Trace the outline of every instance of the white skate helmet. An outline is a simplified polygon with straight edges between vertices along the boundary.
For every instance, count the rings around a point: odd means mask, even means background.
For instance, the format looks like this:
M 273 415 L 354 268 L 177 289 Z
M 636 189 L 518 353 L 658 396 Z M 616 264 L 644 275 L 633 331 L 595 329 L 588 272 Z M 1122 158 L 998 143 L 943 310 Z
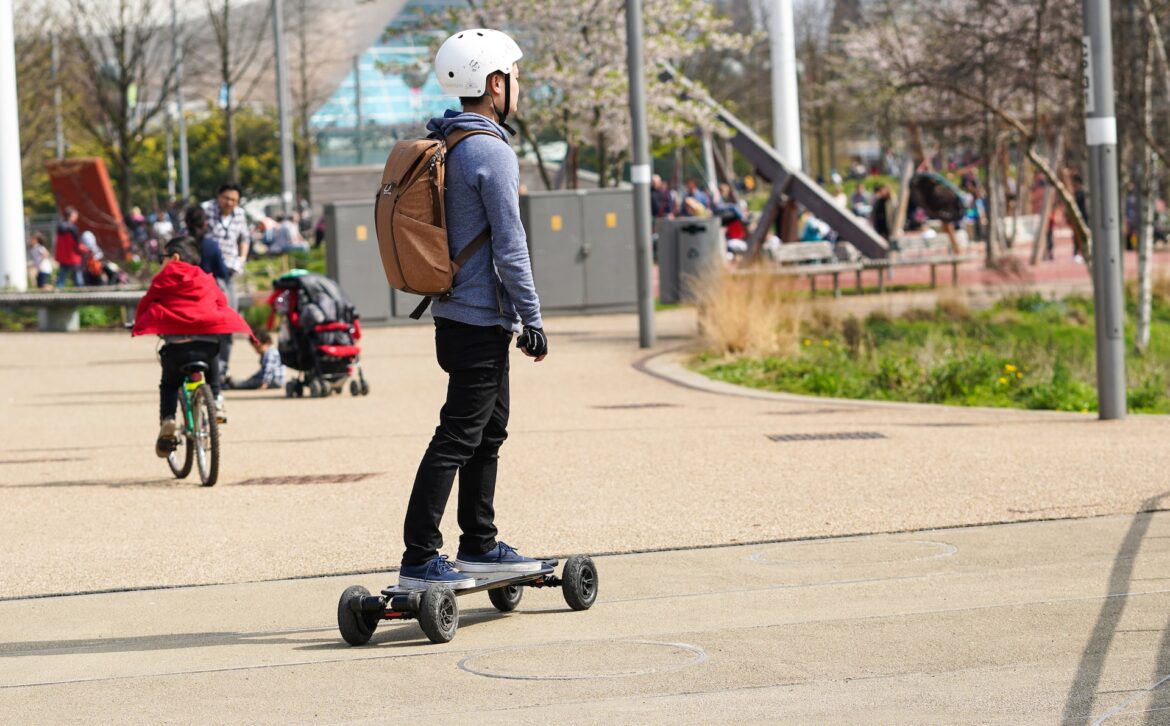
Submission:
M 436 54 L 434 68 L 439 84 L 446 95 L 460 97 L 479 97 L 485 94 L 487 77 L 492 73 L 499 72 L 510 75 L 513 64 L 519 61 L 524 54 L 512 38 L 500 31 L 480 28 L 461 31 L 446 40 Z

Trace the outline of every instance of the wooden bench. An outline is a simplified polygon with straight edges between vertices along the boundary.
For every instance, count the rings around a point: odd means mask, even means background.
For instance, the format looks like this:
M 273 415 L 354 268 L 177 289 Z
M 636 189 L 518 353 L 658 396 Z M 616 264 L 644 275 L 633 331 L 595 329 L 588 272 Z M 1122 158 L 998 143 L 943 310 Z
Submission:
M 952 285 L 958 285 L 958 265 L 982 259 L 981 255 L 972 253 L 952 252 L 950 238 L 944 233 L 936 232 L 932 234 L 924 234 L 899 237 L 896 242 L 896 250 L 892 249 L 889 257 L 882 259 L 865 259 L 861 261 L 863 270 L 876 270 L 878 274 L 878 293 L 884 292 L 886 281 L 894 269 L 901 267 L 930 266 L 930 285 L 932 289 L 937 287 L 937 269 L 941 266 L 950 266 L 952 271 Z M 966 231 L 961 229 L 955 231 L 955 239 L 960 249 L 967 247 L 969 243 Z M 859 292 L 862 288 L 861 271 L 858 271 L 856 283 Z
M 146 290 L 140 288 L 96 287 L 89 291 L 85 288 L 46 292 L 0 292 L 0 309 L 38 308 L 38 329 L 47 332 L 77 332 L 80 328 L 80 308 L 89 306 L 120 307 L 124 309 L 126 322 L 133 322 L 139 300 L 145 295 Z M 251 294 L 240 292 L 237 303 L 240 312 L 256 304 Z
M 38 308 L 38 330 L 57 332 L 72 332 L 80 329 L 79 309 L 85 306 L 101 306 L 120 307 L 125 308 L 128 320 L 132 320 L 138 303 L 145 293 L 144 289 L 96 289 L 92 292 L 78 290 L 43 292 L 0 292 L 0 308 Z
M 833 279 L 833 291 L 835 298 L 841 295 L 840 282 L 841 273 L 854 272 L 861 269 L 861 262 L 839 258 L 833 243 L 826 240 L 816 242 L 789 242 L 771 250 L 768 254 L 777 266 L 773 268 L 764 268 L 762 271 L 776 276 L 809 277 L 810 293 L 814 298 L 817 293 L 817 277 L 821 275 L 831 275 Z M 757 275 L 762 270 L 758 269 L 750 271 Z

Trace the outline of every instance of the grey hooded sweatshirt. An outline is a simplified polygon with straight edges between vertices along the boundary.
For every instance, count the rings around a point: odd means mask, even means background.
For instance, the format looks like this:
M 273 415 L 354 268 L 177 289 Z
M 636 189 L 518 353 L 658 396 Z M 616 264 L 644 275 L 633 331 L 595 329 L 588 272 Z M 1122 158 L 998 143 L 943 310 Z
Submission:
M 457 146 L 446 161 L 445 209 L 450 251 L 452 259 L 490 224 L 491 237 L 456 274 L 450 297 L 433 301 L 433 315 L 473 325 L 489 327 L 498 325 L 519 333 L 522 324 L 543 328 L 539 301 L 533 280 L 525 233 L 519 215 L 519 172 L 517 156 L 508 144 L 502 127 L 482 115 L 448 110 L 444 117 L 431 119 L 426 129 L 444 137 L 452 131 L 466 129 L 487 130 L 496 136 L 476 135 L 467 138 Z

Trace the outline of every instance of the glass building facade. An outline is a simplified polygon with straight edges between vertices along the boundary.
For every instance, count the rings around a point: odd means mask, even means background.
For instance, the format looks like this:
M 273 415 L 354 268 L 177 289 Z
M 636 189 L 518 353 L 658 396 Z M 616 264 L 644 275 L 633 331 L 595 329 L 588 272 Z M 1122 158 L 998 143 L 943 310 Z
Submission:
M 457 0 L 411 0 L 390 25 L 385 38 L 356 56 L 355 66 L 329 98 L 311 117 L 310 126 L 317 139 L 317 167 L 328 167 L 383 163 L 395 141 L 401 138 L 423 135 L 426 121 L 450 108 L 458 108 L 458 99 L 445 97 L 431 69 L 433 51 L 427 42 L 443 33 L 413 30 L 419 13 L 439 11 L 446 7 L 465 4 Z

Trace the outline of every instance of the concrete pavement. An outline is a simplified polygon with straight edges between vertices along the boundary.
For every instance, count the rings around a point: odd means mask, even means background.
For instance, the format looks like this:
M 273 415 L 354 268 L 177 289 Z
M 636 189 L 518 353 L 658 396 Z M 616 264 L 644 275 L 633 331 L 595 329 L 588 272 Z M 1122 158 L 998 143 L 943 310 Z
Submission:
M 497 616 L 481 594 L 460 600 L 467 617 L 451 645 L 430 646 L 412 622 L 387 626 L 366 648 L 350 649 L 337 636 L 332 616 L 342 588 L 358 581 L 373 589 L 394 581 L 405 498 L 444 393 L 426 328 L 372 329 L 363 342 L 370 397 L 287 400 L 272 392 L 230 394 L 220 486 L 206 489 L 173 480 L 153 452 L 157 370 L 151 341 L 110 334 L 0 336 L 0 532 L 0 712 L 6 721 L 383 722 L 424 716 L 439 721 L 942 723 L 1170 722 L 1163 677 L 1170 674 L 1167 621 L 1170 601 L 1170 521 L 1163 515 L 1170 421 L 1147 415 L 1105 425 L 1086 415 L 867 404 L 735 391 L 688 375 L 671 351 L 694 333 L 693 316 L 684 310 L 659 315 L 661 348 L 638 352 L 635 316 L 551 318 L 552 355 L 540 365 L 514 355 L 512 436 L 503 450 L 497 504 L 502 538 L 534 555 L 600 554 L 600 602 L 587 613 L 568 612 L 556 591 L 529 591 L 516 614 Z M 241 373 L 256 363 L 239 345 L 232 366 Z M 443 531 L 455 542 L 454 516 Z

